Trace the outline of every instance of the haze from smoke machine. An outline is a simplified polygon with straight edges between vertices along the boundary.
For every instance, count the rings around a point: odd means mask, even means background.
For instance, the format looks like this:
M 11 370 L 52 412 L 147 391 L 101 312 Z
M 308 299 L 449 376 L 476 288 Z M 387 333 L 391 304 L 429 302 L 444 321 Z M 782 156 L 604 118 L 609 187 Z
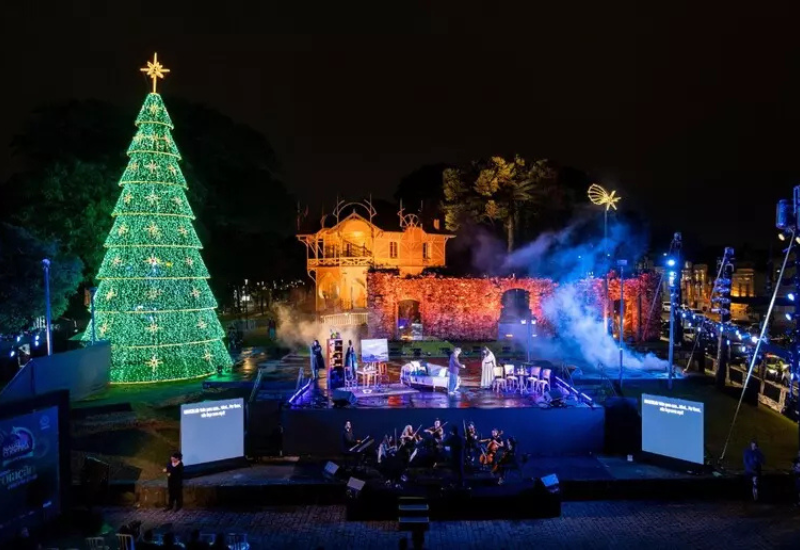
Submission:
M 624 223 L 610 223 L 606 242 L 597 237 L 596 216 L 583 215 L 578 217 L 562 231 L 544 233 L 533 242 L 511 253 L 505 258 L 504 269 L 508 272 L 523 273 L 529 276 L 552 278 L 558 285 L 554 293 L 542 302 L 542 311 L 556 330 L 557 338 L 542 342 L 543 353 L 555 358 L 580 358 L 590 366 L 601 364 L 607 367 L 619 366 L 619 346 L 603 325 L 602 312 L 584 302 L 576 286 L 577 282 L 593 275 L 602 276 L 593 272 L 602 262 L 605 250 L 611 259 L 627 258 L 630 266 L 645 252 L 647 241 L 643 231 L 636 231 Z M 625 347 L 623 351 L 623 364 L 626 369 L 667 370 L 668 363 L 652 354 L 640 354 Z

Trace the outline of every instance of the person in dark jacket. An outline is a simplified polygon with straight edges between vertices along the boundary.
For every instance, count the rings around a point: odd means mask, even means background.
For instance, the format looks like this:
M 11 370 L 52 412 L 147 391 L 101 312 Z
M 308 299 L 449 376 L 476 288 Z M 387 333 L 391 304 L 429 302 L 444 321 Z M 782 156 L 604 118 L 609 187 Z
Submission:
M 319 376 L 319 371 L 324 371 L 325 365 L 321 346 L 318 340 L 314 340 L 310 349 L 311 355 L 311 370 L 312 378 L 316 380 Z
M 167 474 L 168 480 L 168 505 L 166 509 L 168 511 L 172 510 L 174 505 L 175 511 L 181 510 L 183 502 L 183 473 L 184 467 L 182 461 L 182 454 L 176 451 L 171 457 L 169 462 L 163 472 Z
M 451 426 L 451 434 L 445 442 L 445 446 L 449 448 L 451 467 L 456 475 L 460 486 L 463 486 L 464 481 L 465 448 L 466 444 L 464 439 L 459 433 L 457 425 Z
M 745 471 L 745 478 L 752 482 L 752 494 L 754 502 L 758 500 L 758 484 L 761 476 L 762 468 L 765 462 L 764 456 L 758 446 L 756 440 L 752 440 L 745 451 L 743 456 Z

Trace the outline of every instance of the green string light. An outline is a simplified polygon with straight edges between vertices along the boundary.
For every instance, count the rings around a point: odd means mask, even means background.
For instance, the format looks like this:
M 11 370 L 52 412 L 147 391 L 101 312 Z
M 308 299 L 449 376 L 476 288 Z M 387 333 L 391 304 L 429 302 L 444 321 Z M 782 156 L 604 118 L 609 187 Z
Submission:
M 217 303 L 208 285 L 209 274 L 199 252 L 202 246 L 192 225 L 194 216 L 185 193 L 186 181 L 178 165 L 181 157 L 171 134 L 173 123 L 158 93 L 149 93 L 136 120 L 137 131 L 128 149 L 129 162 L 119 182 L 122 192 L 112 213 L 114 223 L 104 245 L 107 251 L 97 276 L 99 283 L 95 297 L 95 332 L 98 338 L 110 340 L 112 347 L 111 383 L 148 383 L 190 379 L 214 373 L 219 368 L 230 369 L 232 361 L 222 341 L 224 333 L 216 314 Z M 83 335 L 84 340 L 90 340 L 92 329 L 91 325 Z

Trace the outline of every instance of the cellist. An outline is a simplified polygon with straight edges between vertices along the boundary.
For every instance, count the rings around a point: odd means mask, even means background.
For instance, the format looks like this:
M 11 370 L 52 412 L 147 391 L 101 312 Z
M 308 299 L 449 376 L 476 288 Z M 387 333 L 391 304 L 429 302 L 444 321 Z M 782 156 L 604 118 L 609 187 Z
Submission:
M 501 436 L 502 436 L 502 432 L 495 428 L 491 432 L 491 438 L 480 442 L 487 442 L 486 452 L 482 455 L 480 460 L 482 465 L 493 465 L 497 458 L 497 454 L 504 446 Z

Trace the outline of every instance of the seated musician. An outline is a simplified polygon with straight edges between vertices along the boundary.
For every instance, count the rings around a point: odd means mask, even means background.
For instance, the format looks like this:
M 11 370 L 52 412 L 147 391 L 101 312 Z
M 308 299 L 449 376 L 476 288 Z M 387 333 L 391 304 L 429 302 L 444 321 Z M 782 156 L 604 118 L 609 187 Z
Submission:
M 444 436 L 444 432 L 442 424 L 440 420 L 436 419 L 433 426 L 425 430 L 429 434 L 432 436 L 437 445 L 441 445 Z
M 355 436 L 353 432 L 352 426 L 350 421 L 346 421 L 342 435 L 342 445 L 344 453 L 350 453 L 352 448 L 361 442 Z
M 497 461 L 493 469 L 493 472 L 498 474 L 498 484 L 502 484 L 504 481 L 505 474 L 509 467 L 515 464 L 516 460 L 516 441 L 514 437 L 509 437 L 506 442 L 502 456 Z
M 496 462 L 499 452 L 504 446 L 501 436 L 502 436 L 502 432 L 495 428 L 491 432 L 491 437 L 480 441 L 480 443 L 486 444 L 485 451 L 482 455 L 480 461 L 483 466 L 491 466 L 493 467 Z

